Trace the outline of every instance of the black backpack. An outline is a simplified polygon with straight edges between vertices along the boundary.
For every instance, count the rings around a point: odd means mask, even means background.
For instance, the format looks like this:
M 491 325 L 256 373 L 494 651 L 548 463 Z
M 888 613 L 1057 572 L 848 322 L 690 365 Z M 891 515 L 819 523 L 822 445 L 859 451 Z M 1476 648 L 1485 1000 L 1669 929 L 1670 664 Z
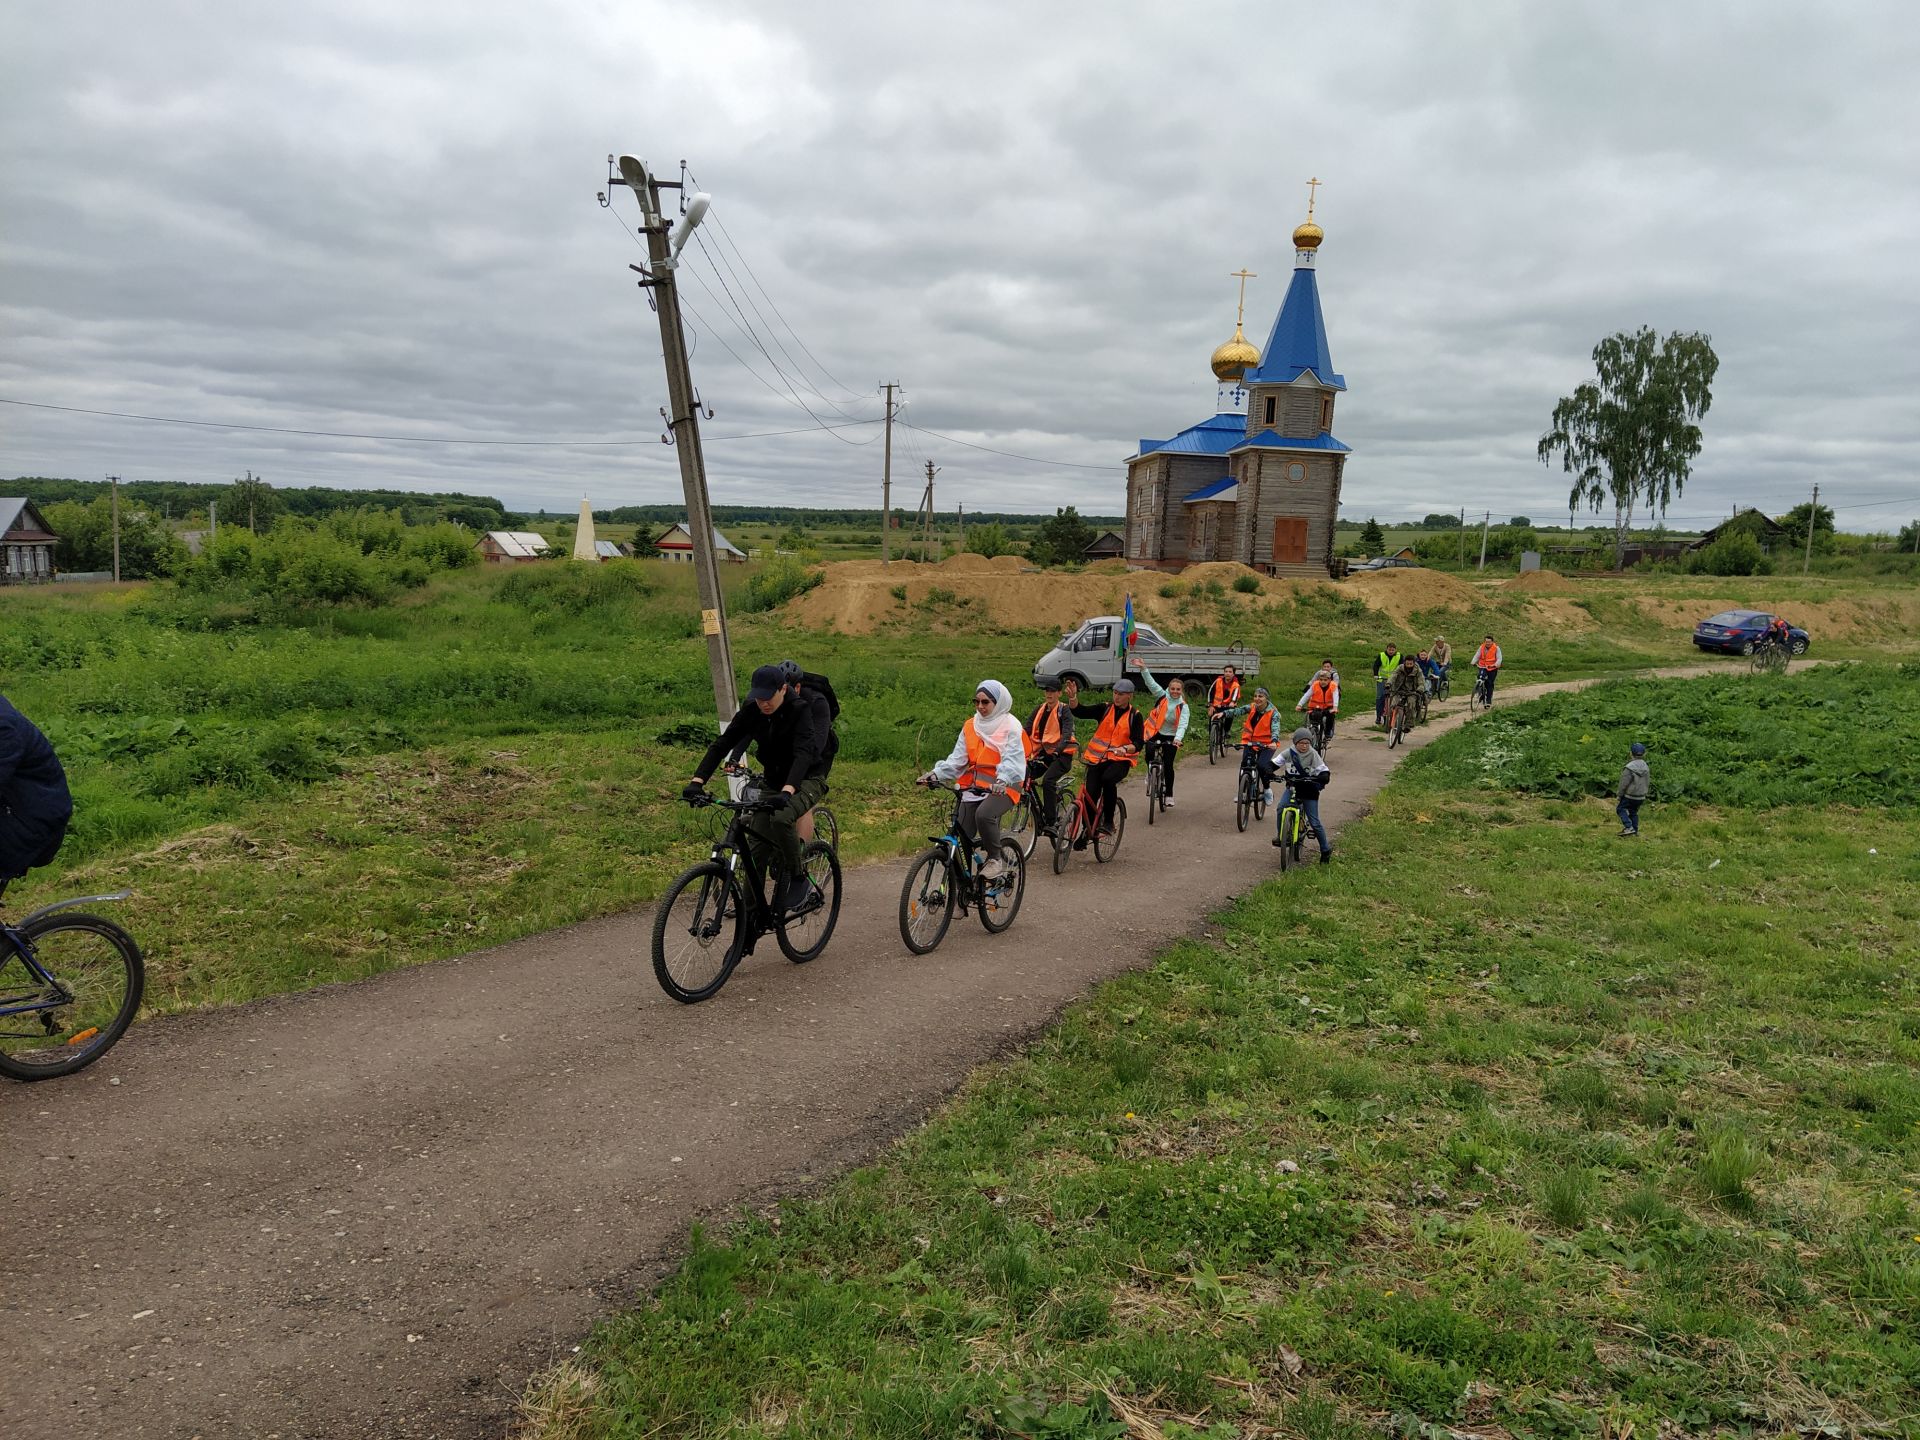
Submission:
M 812 691 L 822 696 L 828 703 L 831 719 L 837 721 L 841 713 L 841 707 L 831 683 L 825 676 L 816 673 L 803 671 L 800 680 L 802 688 Z

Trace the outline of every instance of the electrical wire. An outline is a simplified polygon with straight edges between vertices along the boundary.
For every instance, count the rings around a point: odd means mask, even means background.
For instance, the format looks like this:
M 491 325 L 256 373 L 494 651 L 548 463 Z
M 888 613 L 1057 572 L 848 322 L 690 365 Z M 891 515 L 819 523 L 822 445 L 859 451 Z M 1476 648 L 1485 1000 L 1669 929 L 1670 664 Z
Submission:
M 1054 460 L 1007 451 L 954 437 L 900 420 L 896 417 L 896 425 L 957 445 L 1031 463 L 1060 467 L 1111 472 L 1116 468 L 1113 464 L 1095 464 Z

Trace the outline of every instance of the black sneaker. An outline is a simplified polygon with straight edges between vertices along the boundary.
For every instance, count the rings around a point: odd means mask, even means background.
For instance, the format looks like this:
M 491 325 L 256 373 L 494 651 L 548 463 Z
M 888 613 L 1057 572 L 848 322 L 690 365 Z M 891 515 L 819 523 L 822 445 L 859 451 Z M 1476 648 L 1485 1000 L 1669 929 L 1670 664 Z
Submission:
M 1320 864 L 1329 864 L 1333 858 L 1333 851 L 1331 849 L 1320 852 Z
M 805 907 L 812 897 L 813 892 L 811 883 L 806 876 L 802 875 L 790 882 L 784 894 L 781 908 L 788 913 L 797 911 Z

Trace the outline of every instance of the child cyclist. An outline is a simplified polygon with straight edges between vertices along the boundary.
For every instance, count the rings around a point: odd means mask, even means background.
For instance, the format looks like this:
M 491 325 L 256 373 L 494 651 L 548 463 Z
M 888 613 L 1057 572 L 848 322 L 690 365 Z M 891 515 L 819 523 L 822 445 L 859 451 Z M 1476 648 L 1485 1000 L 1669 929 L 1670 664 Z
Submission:
M 1304 726 L 1293 732 L 1291 744 L 1286 747 L 1280 758 L 1279 771 L 1292 798 L 1299 806 L 1318 843 L 1321 863 L 1330 863 L 1332 856 L 1332 848 L 1318 812 L 1319 796 L 1331 779 L 1329 768 L 1312 743 L 1312 732 Z M 1277 833 L 1272 845 L 1281 847 L 1287 842 Z

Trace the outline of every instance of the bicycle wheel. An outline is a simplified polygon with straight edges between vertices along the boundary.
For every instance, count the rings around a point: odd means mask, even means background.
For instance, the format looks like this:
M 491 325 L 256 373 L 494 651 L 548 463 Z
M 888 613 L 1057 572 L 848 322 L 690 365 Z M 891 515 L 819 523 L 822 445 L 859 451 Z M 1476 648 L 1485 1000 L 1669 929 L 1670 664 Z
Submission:
M 1244 833 L 1248 826 L 1252 806 L 1254 777 L 1247 771 L 1243 770 L 1239 778 L 1235 804 L 1235 818 L 1237 831 Z
M 1117 854 L 1124 832 L 1126 817 L 1126 808 L 1123 800 L 1117 793 L 1113 800 L 1113 809 L 1110 816 L 1111 834 L 1096 830 L 1092 845 L 1097 861 L 1104 864 Z
M 692 867 L 674 882 L 658 909 L 652 939 L 653 966 L 659 984 L 669 996 L 683 1004 L 693 1004 L 710 997 L 722 987 L 741 955 L 744 922 L 742 896 L 725 865 L 711 860 Z
M 820 805 L 813 811 L 816 840 L 826 845 L 837 853 L 838 847 L 838 830 L 837 817 L 824 805 Z
M 804 847 L 802 865 L 813 891 L 813 898 L 798 911 L 782 919 L 776 927 L 776 938 L 782 952 L 794 963 L 804 963 L 818 956 L 825 948 L 835 927 L 841 902 L 841 869 L 837 854 L 827 843 L 817 839 Z
M 123 1035 L 137 1012 L 144 990 L 144 959 L 129 933 L 107 919 L 83 914 L 56 912 L 18 930 L 67 998 L 54 1005 L 0 1018 L 0 1074 L 23 1082 L 69 1075 L 94 1062 Z M 38 997 L 57 999 L 10 947 L 0 967 L 0 1002 L 9 1007 L 32 1003 Z
M 899 911 L 900 934 L 908 949 L 917 956 L 930 953 L 942 940 L 951 922 L 953 909 L 949 888 L 955 881 L 948 864 L 946 848 L 934 845 L 917 856 L 902 887 Z
M 1000 879 L 985 883 L 977 912 L 982 925 L 991 933 L 1001 933 L 1009 927 L 1019 911 L 1024 895 L 1025 869 L 1025 855 L 1013 841 L 1003 838 L 1000 857 L 1008 872 Z
M 1018 845 L 1024 858 L 1032 855 L 1038 843 L 1039 835 L 1035 820 L 1033 791 L 1023 791 L 1020 801 L 1004 816 L 1002 823 L 1003 836 Z
M 1156 812 L 1161 808 L 1159 802 L 1162 782 L 1160 764 L 1156 762 L 1149 766 L 1146 782 L 1146 794 L 1148 809 L 1148 822 L 1150 826 L 1154 825 Z
M 1210 765 L 1217 764 L 1224 754 L 1225 745 L 1223 736 L 1218 726 L 1210 724 L 1209 734 L 1208 760 Z
M 1266 794 L 1268 789 L 1258 776 L 1255 776 L 1252 798 L 1252 807 L 1253 817 L 1257 820 L 1263 819 L 1267 808 Z
M 1277 826 L 1277 834 L 1281 841 L 1281 865 L 1283 872 L 1302 864 L 1303 811 L 1297 806 L 1289 804 L 1280 809 Z
M 1397 747 L 1403 737 L 1405 726 L 1405 713 L 1403 708 L 1396 706 L 1390 710 L 1387 719 L 1389 738 L 1389 748 Z
M 1486 697 L 1483 685 L 1477 682 L 1470 695 L 1470 713 L 1477 713 L 1489 707 L 1490 702 Z

